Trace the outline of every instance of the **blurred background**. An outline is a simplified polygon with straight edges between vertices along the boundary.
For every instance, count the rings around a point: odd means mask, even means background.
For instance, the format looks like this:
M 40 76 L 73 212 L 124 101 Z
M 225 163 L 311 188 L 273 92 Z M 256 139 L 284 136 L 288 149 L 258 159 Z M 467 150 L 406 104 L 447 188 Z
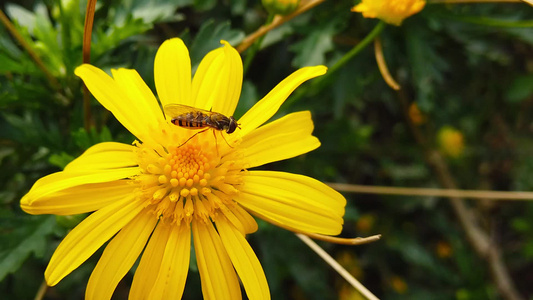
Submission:
M 421 12 L 405 20 L 401 26 L 385 25 L 379 36 L 386 65 L 402 89 L 395 91 L 385 82 L 376 62 L 374 42 L 369 43 L 351 58 L 338 63 L 381 22 L 349 10 L 359 1 L 326 1 L 269 31 L 259 46 L 253 46 L 240 55 L 251 58 L 244 79 L 241 98 L 235 115 L 237 119 L 279 82 L 299 67 L 323 64 L 336 70 L 323 78 L 305 83 L 289 98 L 275 118 L 291 112 L 310 109 L 322 147 L 308 154 L 262 168 L 306 174 L 325 182 L 375 186 L 511 191 L 533 191 L 533 7 L 522 1 L 495 3 L 446 3 L 454 1 L 429 1 Z M 30 216 L 20 211 L 19 200 L 39 177 L 58 171 L 92 145 L 104 141 L 131 143 L 134 139 L 111 114 L 92 98 L 90 127 L 85 125 L 81 82 L 72 71 L 82 63 L 82 46 L 86 1 L 75 0 L 1 1 L 0 61 L 0 299 L 35 299 L 49 258 L 65 234 L 85 217 Z M 348 201 L 342 238 L 383 234 L 380 241 L 358 247 L 317 242 L 378 297 L 385 299 L 533 299 L 533 202 L 525 200 L 470 199 L 407 195 L 383 195 L 378 187 L 375 195 L 342 191 Z M 97 2 L 91 45 L 91 64 L 106 70 L 123 67 L 136 69 L 154 92 L 153 65 L 156 49 L 166 38 L 181 37 L 189 48 L 193 69 L 207 52 L 219 46 L 221 38 L 236 46 L 268 20 L 269 14 L 259 0 L 103 0 Z M 292 233 L 260 221 L 260 230 L 248 237 L 263 266 L 274 299 L 364 299 Z M 83 299 L 88 278 L 100 255 L 100 251 L 56 286 L 47 290 L 43 299 Z M 192 262 L 183 299 L 201 299 L 200 281 L 196 266 Z M 130 272 L 118 287 L 113 299 L 126 299 L 134 272 Z M 481 232 L 478 241 L 471 231 Z

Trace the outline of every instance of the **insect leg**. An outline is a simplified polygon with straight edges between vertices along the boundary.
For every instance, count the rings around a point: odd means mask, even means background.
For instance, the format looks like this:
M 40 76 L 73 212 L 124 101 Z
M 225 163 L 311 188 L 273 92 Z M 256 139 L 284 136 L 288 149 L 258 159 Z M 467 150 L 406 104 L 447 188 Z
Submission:
M 211 128 L 207 128 L 203 130 L 197 132 L 186 140 L 184 143 L 180 144 L 177 148 L 178 148 L 184 145 L 190 140 L 200 133 L 205 132 L 205 131 L 210 129 Z
M 235 148 L 231 146 L 227 141 L 224 136 L 223 132 L 221 130 L 221 135 L 227 144 L 230 148 Z

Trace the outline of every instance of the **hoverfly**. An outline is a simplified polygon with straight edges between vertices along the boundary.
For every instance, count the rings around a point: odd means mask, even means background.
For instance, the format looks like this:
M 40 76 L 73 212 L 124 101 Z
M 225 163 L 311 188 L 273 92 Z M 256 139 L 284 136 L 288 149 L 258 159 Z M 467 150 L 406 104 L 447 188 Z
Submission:
M 213 133 L 216 140 L 215 130 L 220 131 L 225 131 L 229 134 L 233 133 L 238 128 L 240 128 L 238 123 L 232 116 L 228 117 L 220 113 L 205 110 L 181 104 L 169 104 L 164 106 L 164 112 L 174 125 L 184 128 L 195 130 L 199 129 L 203 129 L 186 140 L 181 146 L 185 144 L 196 135 L 210 129 L 214 129 Z M 231 147 L 227 141 L 225 142 Z M 223 135 L 221 136 L 225 139 Z

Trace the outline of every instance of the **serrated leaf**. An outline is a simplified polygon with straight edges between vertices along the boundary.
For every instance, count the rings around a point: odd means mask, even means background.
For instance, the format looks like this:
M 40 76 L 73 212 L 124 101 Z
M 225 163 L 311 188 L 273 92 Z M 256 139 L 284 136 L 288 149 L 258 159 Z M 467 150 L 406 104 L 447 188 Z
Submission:
M 507 90 L 506 95 L 506 99 L 510 102 L 514 103 L 518 103 L 529 98 L 533 93 L 533 75 L 523 75 L 525 76 L 516 77 L 509 88 Z
M 193 66 L 196 66 L 200 61 L 208 52 L 222 46 L 219 41 L 225 40 L 233 46 L 237 45 L 241 42 L 245 35 L 241 30 L 232 29 L 229 21 L 217 24 L 211 19 L 203 24 L 190 48 L 191 62 Z
M 36 17 L 35 17 L 34 13 L 16 4 L 8 3 L 6 6 L 6 13 L 11 19 L 15 21 L 21 26 L 27 28 L 30 34 L 33 34 L 33 30 L 35 26 L 35 21 Z
M 30 74 L 34 73 L 38 71 L 33 63 L 27 60 L 20 61 L 16 60 L 1 52 L 0 53 L 0 74 L 10 73 L 25 74 Z
M 429 36 L 430 32 L 417 26 L 407 26 L 404 31 L 406 36 L 408 56 L 413 78 L 412 81 L 415 85 L 416 93 L 416 100 L 418 105 L 422 111 L 431 111 L 435 105 L 435 86 L 443 81 L 443 72 L 448 69 L 448 65 L 433 47 L 435 39 L 432 40 Z
M 146 23 L 151 23 L 163 21 L 176 21 L 180 19 L 176 13 L 177 8 L 182 4 L 175 1 L 163 0 L 147 0 L 143 1 L 135 1 L 131 12 L 134 18 L 135 19 L 140 18 Z
M 74 158 L 73 156 L 65 152 L 63 152 L 59 154 L 54 154 L 50 156 L 49 160 L 50 164 L 54 165 L 62 169 L 64 169 L 67 164 L 71 162 Z
M 332 37 L 337 32 L 335 22 L 329 22 L 326 26 L 314 28 L 308 36 L 300 42 L 296 43 L 290 48 L 296 55 L 292 62 L 293 66 L 299 68 L 307 66 L 322 65 L 325 63 L 325 55 L 333 49 Z
M 202 11 L 208 10 L 213 8 L 216 5 L 217 1 L 215 0 L 194 0 L 194 5 L 197 10 Z
M 26 226 L 20 227 L 11 234 L 2 236 L 2 245 L 9 245 L 10 247 L 6 249 L 2 249 L 0 253 L 0 282 L 10 273 L 17 271 L 24 261 L 33 253 L 37 256 L 42 256 L 46 247 L 46 237 L 52 233 L 55 227 L 56 223 L 54 216 L 48 216 L 46 217 L 38 218 L 38 222 L 33 222 L 31 221 L 24 224 Z

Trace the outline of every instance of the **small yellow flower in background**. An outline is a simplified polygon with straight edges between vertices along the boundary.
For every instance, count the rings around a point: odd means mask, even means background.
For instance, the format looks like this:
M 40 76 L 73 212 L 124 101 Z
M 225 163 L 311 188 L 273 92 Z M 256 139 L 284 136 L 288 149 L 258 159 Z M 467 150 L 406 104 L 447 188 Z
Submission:
M 424 0 L 362 0 L 362 2 L 352 8 L 352 11 L 357 12 L 361 12 L 365 18 L 379 18 L 387 23 L 399 26 L 403 21 L 406 18 L 421 11 L 427 2 Z
M 338 299 L 341 300 L 367 300 L 368 298 L 362 295 L 358 290 L 354 289 L 352 285 L 345 283 L 343 283 L 339 289 L 338 294 Z
M 421 125 L 425 123 L 426 121 L 426 116 L 421 112 L 416 103 L 417 102 L 413 102 L 409 107 L 408 112 L 409 117 L 411 121 L 414 125 Z
M 364 278 L 364 273 L 359 261 L 352 251 L 343 251 L 336 255 L 336 261 L 348 271 L 352 275 L 360 280 Z M 338 300 L 360 300 L 367 299 L 366 297 L 362 296 L 360 292 L 351 285 L 344 281 L 342 281 L 338 290 Z
M 439 241 L 436 246 L 436 253 L 438 257 L 443 258 L 447 258 L 451 256 L 453 252 L 453 250 L 451 246 L 448 242 L 443 241 Z
M 397 276 L 393 276 L 391 279 L 390 283 L 393 290 L 397 292 L 399 294 L 404 294 L 406 293 L 408 289 L 408 285 L 407 284 L 401 277 Z
M 376 219 L 374 215 L 372 214 L 365 214 L 358 219 L 356 223 L 356 230 L 361 233 L 366 234 L 370 232 L 374 226 Z
M 463 154 L 465 145 L 464 144 L 464 137 L 462 133 L 458 130 L 452 127 L 448 126 L 444 126 L 439 130 L 438 135 L 438 141 L 440 150 L 446 155 L 453 158 L 458 158 Z
M 351 274 L 355 277 L 360 279 L 364 278 L 364 274 L 363 270 L 359 261 L 352 251 L 343 251 L 336 255 L 336 261 L 341 265 Z
M 65 170 L 41 178 L 21 200 L 21 208 L 28 213 L 66 215 L 94 212 L 68 234 L 55 251 L 45 272 L 46 283 L 53 286 L 78 267 L 105 243 L 109 241 L 88 282 L 85 299 L 110 299 L 117 285 L 140 256 L 130 291 L 129 299 L 180 299 L 183 293 L 189 266 L 192 239 L 201 281 L 203 296 L 207 299 L 241 299 L 241 281 L 249 299 L 271 299 L 263 269 L 244 235 L 257 231 L 257 224 L 252 215 L 296 232 L 336 235 L 341 232 L 346 201 L 344 197 L 321 182 L 305 176 L 282 172 L 266 171 L 252 171 L 248 169 L 303 154 L 319 147 L 320 143 L 312 134 L 313 124 L 309 111 L 293 113 L 264 125 L 276 112 L 289 95 L 303 82 L 326 73 L 325 66 L 308 67 L 298 70 L 285 79 L 237 121 L 240 126 L 231 134 L 210 130 L 202 132 L 177 126 L 164 116 L 157 99 L 136 71 L 127 69 L 112 70 L 112 77 L 92 65 L 83 65 L 74 70 L 98 101 L 113 114 L 137 139 L 132 145 L 110 142 L 97 144 L 66 166 Z M 183 42 L 176 38 L 164 42 L 158 50 L 154 65 L 154 78 L 161 105 L 180 104 L 232 116 L 240 96 L 243 77 L 242 61 L 237 51 L 227 43 L 206 55 L 200 64 L 192 81 L 189 53 Z

